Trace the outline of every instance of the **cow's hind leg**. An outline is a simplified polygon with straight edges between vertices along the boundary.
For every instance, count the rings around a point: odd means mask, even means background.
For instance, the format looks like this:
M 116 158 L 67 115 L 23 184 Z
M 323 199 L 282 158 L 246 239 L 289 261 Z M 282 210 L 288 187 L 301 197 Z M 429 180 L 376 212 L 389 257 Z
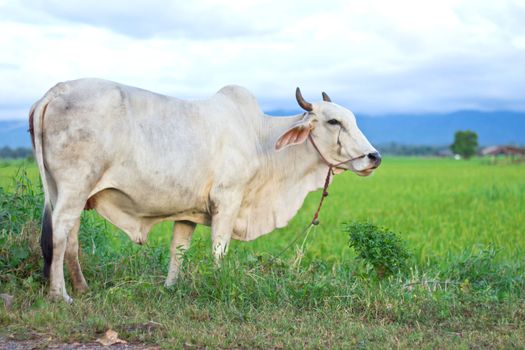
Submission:
M 85 200 L 79 200 L 78 193 L 72 193 L 72 196 L 59 196 L 55 207 L 53 211 L 52 225 L 53 229 L 52 240 L 53 251 L 50 272 L 50 289 L 49 294 L 52 299 L 58 299 L 62 298 L 67 302 L 71 304 L 72 300 L 67 293 L 65 286 L 64 275 L 64 259 L 68 237 L 79 221 Z
M 195 223 L 188 221 L 179 221 L 174 224 L 173 232 L 173 236 L 171 244 L 170 253 L 170 263 L 167 277 L 165 282 L 165 286 L 169 287 L 175 284 L 179 271 L 183 254 L 189 247 L 191 237 L 195 229 L 196 225 Z
M 78 293 L 82 293 L 88 290 L 88 286 L 83 275 L 79 262 L 78 253 L 79 255 L 79 248 L 78 233 L 80 225 L 80 218 L 75 224 L 68 236 L 65 254 L 65 259 L 66 263 L 72 282 L 74 290 Z

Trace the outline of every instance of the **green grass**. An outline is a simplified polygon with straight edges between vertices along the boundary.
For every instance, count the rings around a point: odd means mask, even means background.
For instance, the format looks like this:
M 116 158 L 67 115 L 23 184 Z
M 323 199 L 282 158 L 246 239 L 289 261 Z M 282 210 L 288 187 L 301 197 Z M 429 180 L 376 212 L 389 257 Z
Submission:
M 11 310 L 0 308 L 0 332 L 22 337 L 32 334 L 63 341 L 92 341 L 107 329 L 112 327 L 127 341 L 157 343 L 163 347 L 324 348 L 407 348 L 467 348 L 471 347 L 518 348 L 525 343 L 525 198 L 525 164 L 490 165 L 481 160 L 461 161 L 438 159 L 396 158 L 386 160 L 374 176 L 362 178 L 349 174 L 336 176 L 320 216 L 320 225 L 272 264 L 268 264 L 269 259 L 280 252 L 311 219 L 319 200 L 319 193 L 311 194 L 298 214 L 289 225 L 253 242 L 234 242 L 222 267 L 217 270 L 211 259 L 208 227 L 199 227 L 188 252 L 179 284 L 173 290 L 162 287 L 167 268 L 171 224 L 165 223 L 155 226 L 145 246 L 135 246 L 121 232 L 92 212 L 84 214 L 80 236 L 83 249 L 81 263 L 91 289 L 88 294 L 76 297 L 73 306 L 50 302 L 45 298 L 46 288 L 41 280 L 37 221 L 40 214 L 41 197 L 29 181 L 38 178 L 34 164 L 25 164 L 28 176 L 17 183 L 10 180 L 21 164 L 0 164 L 0 292 L 15 295 L 15 304 Z M 399 234 L 411 253 L 408 270 L 380 281 L 356 257 L 342 224 L 356 221 L 374 223 Z
M 39 176 L 38 169 L 35 163 L 31 161 L 19 159 L 15 160 L 6 160 L 0 159 L 0 186 L 6 190 L 10 191 L 14 191 L 16 184 L 16 179 L 21 171 L 27 172 L 27 177 L 35 184 L 39 184 Z

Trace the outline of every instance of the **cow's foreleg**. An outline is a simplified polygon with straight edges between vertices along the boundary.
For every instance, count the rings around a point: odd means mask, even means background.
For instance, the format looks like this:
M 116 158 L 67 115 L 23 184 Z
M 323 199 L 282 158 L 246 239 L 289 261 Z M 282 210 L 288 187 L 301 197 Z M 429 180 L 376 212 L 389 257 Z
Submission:
M 83 275 L 79 262 L 78 256 L 79 252 L 78 232 L 80 225 L 80 218 L 75 224 L 75 225 L 68 235 L 66 250 L 65 255 L 65 259 L 68 270 L 72 280 L 74 290 L 78 293 L 82 293 L 88 290 L 88 286 Z
M 173 231 L 173 236 L 171 244 L 170 253 L 170 263 L 167 277 L 165 282 L 165 286 L 169 287 L 175 284 L 179 271 L 182 259 L 183 254 L 189 247 L 191 237 L 195 229 L 196 225 L 195 223 L 188 221 L 179 221 L 174 224 Z
M 232 194 L 217 204 L 217 210 L 212 219 L 212 249 L 216 264 L 219 264 L 221 259 L 227 252 L 231 239 L 235 221 L 237 217 L 240 205 L 240 198 Z

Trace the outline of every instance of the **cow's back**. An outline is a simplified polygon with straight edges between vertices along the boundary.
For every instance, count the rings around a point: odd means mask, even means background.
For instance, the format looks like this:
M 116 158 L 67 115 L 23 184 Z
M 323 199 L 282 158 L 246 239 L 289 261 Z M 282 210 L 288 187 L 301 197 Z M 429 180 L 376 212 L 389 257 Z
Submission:
M 47 93 L 51 96 L 45 110 L 45 133 L 46 153 L 55 154 L 74 154 L 78 157 L 95 154 L 108 156 L 113 161 L 119 158 L 146 162 L 140 166 L 154 165 L 148 162 L 157 156 L 162 156 L 165 161 L 170 161 L 170 155 L 176 155 L 180 163 L 182 154 L 216 149 L 225 141 L 220 139 L 236 130 L 243 120 L 234 102 L 217 94 L 209 100 L 197 101 L 187 101 L 104 80 L 88 78 L 58 84 Z M 192 158 L 207 162 L 206 156 L 209 152 L 202 154 L 191 154 Z M 248 131 L 243 127 L 243 135 Z M 232 137 L 233 141 L 240 139 Z
M 55 96 L 48 105 L 46 120 L 46 132 L 55 135 L 62 133 L 68 134 L 68 142 L 86 140 L 89 129 L 95 133 L 93 141 L 108 143 L 109 151 L 146 153 L 153 152 L 167 154 L 178 151 L 179 147 L 187 145 L 193 149 L 203 148 L 215 150 L 226 142 L 238 142 L 238 148 L 245 149 L 255 143 L 262 113 L 254 96 L 246 89 L 233 85 L 226 86 L 209 99 L 196 101 L 188 101 L 109 81 L 98 79 L 89 78 L 60 83 L 49 91 Z M 84 138 L 72 135 L 75 129 L 83 129 Z M 186 150 L 184 146 L 180 151 Z

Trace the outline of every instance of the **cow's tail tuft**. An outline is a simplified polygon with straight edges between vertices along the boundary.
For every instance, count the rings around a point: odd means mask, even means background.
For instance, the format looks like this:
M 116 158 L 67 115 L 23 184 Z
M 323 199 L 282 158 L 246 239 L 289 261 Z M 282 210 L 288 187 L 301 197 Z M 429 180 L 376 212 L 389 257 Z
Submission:
M 49 279 L 50 275 L 50 269 L 52 261 L 53 253 L 53 240 L 52 211 L 50 203 L 45 203 L 44 208 L 42 222 L 42 230 L 40 239 L 40 243 L 44 261 L 43 274 L 44 278 Z
M 33 105 L 30 112 L 29 121 L 29 129 L 33 143 L 34 156 L 38 166 L 41 178 L 45 198 L 44 201 L 44 207 L 42 219 L 42 228 L 40 241 L 44 262 L 43 274 L 46 279 L 50 277 L 50 270 L 53 254 L 53 238 L 52 215 L 53 210 L 50 191 L 50 185 L 48 181 L 48 174 L 45 167 L 43 143 L 44 115 L 52 94 L 48 92 L 44 97 Z

